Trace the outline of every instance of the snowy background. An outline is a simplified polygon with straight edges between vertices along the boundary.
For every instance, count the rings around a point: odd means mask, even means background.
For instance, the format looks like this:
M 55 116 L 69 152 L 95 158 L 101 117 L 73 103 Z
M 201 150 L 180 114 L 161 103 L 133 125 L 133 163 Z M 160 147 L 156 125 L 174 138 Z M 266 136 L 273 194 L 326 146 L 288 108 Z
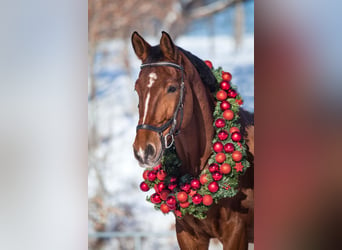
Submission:
M 174 231 L 174 218 L 173 214 L 164 215 L 160 212 L 154 210 L 152 205 L 145 201 L 147 194 L 140 191 L 139 185 L 142 180 L 143 169 L 139 166 L 134 158 L 132 149 L 138 117 L 137 110 L 137 96 L 134 90 L 134 83 L 138 75 L 140 62 L 136 57 L 132 49 L 129 50 L 128 59 L 130 63 L 129 69 L 122 58 L 122 49 L 128 41 L 121 39 L 115 39 L 98 44 L 96 49 L 95 62 L 93 70 L 96 81 L 96 98 L 89 103 L 88 128 L 90 134 L 95 124 L 98 143 L 89 152 L 88 196 L 89 200 L 89 233 L 100 231 L 118 231 L 122 232 L 143 231 L 160 233 Z M 253 1 L 245 3 L 245 30 L 242 42 L 237 48 L 230 27 L 227 23 L 233 12 L 232 8 L 215 15 L 215 35 L 211 36 L 206 27 L 205 20 L 198 20 L 190 24 L 186 32 L 174 40 L 175 44 L 191 52 L 204 60 L 210 60 L 215 67 L 222 66 L 225 71 L 231 72 L 233 77 L 232 82 L 238 86 L 238 90 L 244 98 L 244 108 L 250 111 L 254 111 L 254 36 L 253 29 L 254 21 L 253 14 L 254 10 Z M 175 233 L 171 236 L 144 238 L 142 244 L 142 249 L 178 249 L 176 242 Z M 134 249 L 134 240 L 114 238 L 109 240 L 97 241 L 91 238 L 89 248 L 104 249 Z M 152 45 L 158 44 L 160 37 L 143 37 Z

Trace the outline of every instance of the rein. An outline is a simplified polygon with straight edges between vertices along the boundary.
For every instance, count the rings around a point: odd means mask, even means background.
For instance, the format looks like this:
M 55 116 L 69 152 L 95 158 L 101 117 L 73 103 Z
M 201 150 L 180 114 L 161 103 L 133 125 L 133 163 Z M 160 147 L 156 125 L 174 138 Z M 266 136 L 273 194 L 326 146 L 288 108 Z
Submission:
M 167 122 L 160 126 L 155 126 L 147 124 L 139 124 L 136 128 L 137 132 L 140 129 L 145 129 L 157 132 L 160 136 L 161 143 L 163 148 L 166 149 L 170 148 L 174 142 L 174 136 L 178 134 L 183 120 L 184 94 L 184 68 L 180 65 L 174 63 L 168 62 L 157 62 L 155 63 L 147 63 L 140 66 L 141 69 L 148 67 L 161 66 L 169 66 L 181 70 L 181 78 L 180 91 L 179 100 L 177 106 L 173 115 Z M 179 111 L 181 115 L 179 127 L 177 131 L 176 130 L 177 122 L 177 118 Z M 171 126 L 171 127 L 168 133 L 163 137 L 163 132 Z M 170 143 L 168 143 L 168 138 L 172 139 Z

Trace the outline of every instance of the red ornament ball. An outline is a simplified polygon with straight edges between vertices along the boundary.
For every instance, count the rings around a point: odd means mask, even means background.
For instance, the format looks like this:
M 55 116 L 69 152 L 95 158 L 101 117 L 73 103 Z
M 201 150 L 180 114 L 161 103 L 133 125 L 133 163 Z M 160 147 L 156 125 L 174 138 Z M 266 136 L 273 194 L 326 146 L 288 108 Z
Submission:
M 161 203 L 160 209 L 162 212 L 166 214 L 167 213 L 170 211 L 169 206 L 168 208 L 167 204 L 163 203 L 162 205 Z
M 237 142 L 241 140 L 241 136 L 240 132 L 236 132 L 232 133 L 231 137 L 233 141 Z
M 228 132 L 226 130 L 222 130 L 217 134 L 219 135 L 217 135 L 219 139 L 223 141 L 223 140 L 227 139 L 228 135 Z
M 242 153 L 239 151 L 234 151 L 232 154 L 232 159 L 236 162 L 237 162 L 241 161 L 242 157 Z
M 161 202 L 161 198 L 159 194 L 155 193 L 153 194 L 152 194 L 150 199 L 152 203 L 157 204 Z
M 208 188 L 209 191 L 213 193 L 218 191 L 219 187 L 217 183 L 218 182 L 212 181 L 214 182 L 209 183 Z
M 229 90 L 230 89 L 230 85 L 229 82 L 225 81 L 222 81 L 220 84 L 220 88 L 223 90 Z
M 158 171 L 157 174 L 157 178 L 162 181 L 164 180 L 167 175 L 165 171 L 162 169 Z
M 209 172 L 213 173 L 217 171 L 218 171 L 219 167 L 219 165 L 215 163 L 211 163 L 213 164 L 210 164 L 208 168 L 209 170 Z
M 225 126 L 225 120 L 221 118 L 219 118 L 215 121 L 215 125 L 217 128 L 221 128 Z
M 211 69 L 213 68 L 213 66 L 211 62 L 212 61 L 206 60 L 204 61 L 207 66 Z
M 164 182 L 159 182 L 159 183 L 155 185 L 155 189 L 157 193 L 159 193 L 165 189 L 166 189 L 166 184 L 165 186 Z
M 197 205 L 201 203 L 203 199 L 203 197 L 199 194 L 195 194 L 192 198 L 192 202 Z
M 146 180 L 148 179 L 148 176 L 149 170 L 145 170 L 143 173 L 143 179 Z
M 227 163 L 223 163 L 220 167 L 220 172 L 223 174 L 229 174 L 231 171 L 231 166 Z
M 239 128 L 235 127 L 231 127 L 229 131 L 230 134 L 231 132 L 231 134 L 235 132 L 240 132 Z
M 226 91 L 222 90 L 219 90 L 216 95 L 216 98 L 221 101 L 226 100 L 228 96 Z
M 167 197 L 166 202 L 166 204 L 170 207 L 172 207 L 176 205 L 177 201 L 175 197 L 176 196 L 170 195 L 172 196 Z
M 226 159 L 226 155 L 223 153 L 218 153 L 217 155 L 216 153 L 215 160 L 219 163 L 223 163 Z
M 150 189 L 148 185 L 144 182 L 141 182 L 140 187 L 141 190 L 145 192 L 146 192 Z
M 154 181 L 155 180 L 157 176 L 156 177 L 156 172 L 154 171 L 149 171 L 148 176 L 148 180 L 150 181 Z
M 160 195 L 161 199 L 165 201 L 170 193 L 170 191 L 168 190 L 165 190 L 161 191 Z
M 203 198 L 203 204 L 207 206 L 209 206 L 213 203 L 213 199 L 211 195 L 207 194 L 208 195 L 204 195 Z
M 231 106 L 229 102 L 224 100 L 224 101 L 221 102 L 220 107 L 222 111 L 224 111 L 230 108 Z
M 222 173 L 218 172 L 214 172 L 213 174 L 212 172 L 212 176 L 215 181 L 218 181 L 222 179 Z
M 229 110 L 225 110 L 223 113 L 223 115 L 224 119 L 229 120 L 229 121 L 233 119 L 234 117 L 234 112 L 233 111 L 228 109 Z
M 228 143 L 224 145 L 224 148 L 225 152 L 230 153 L 232 153 L 235 149 L 234 144 L 232 143 Z
M 202 185 L 206 184 L 208 181 L 207 174 L 202 174 L 200 177 L 200 181 Z
M 226 72 L 222 71 L 222 79 L 225 81 L 229 81 L 227 82 L 231 81 L 232 77 L 232 75 L 228 72 Z
M 177 193 L 177 197 L 178 201 L 182 203 L 187 201 L 188 200 L 188 196 L 186 192 L 182 191 Z
M 185 203 L 181 203 L 179 204 L 181 208 L 185 208 L 189 207 L 190 203 L 188 202 L 183 202 Z
M 153 166 L 153 170 L 158 171 L 160 168 L 161 170 L 162 165 L 160 164 L 158 165 L 154 167 Z
M 215 142 L 213 145 L 213 150 L 217 153 L 221 152 L 223 149 L 224 148 L 222 143 L 220 142 Z
M 192 189 L 196 189 L 195 190 L 199 189 L 201 185 L 199 180 L 197 179 L 193 179 L 190 184 Z

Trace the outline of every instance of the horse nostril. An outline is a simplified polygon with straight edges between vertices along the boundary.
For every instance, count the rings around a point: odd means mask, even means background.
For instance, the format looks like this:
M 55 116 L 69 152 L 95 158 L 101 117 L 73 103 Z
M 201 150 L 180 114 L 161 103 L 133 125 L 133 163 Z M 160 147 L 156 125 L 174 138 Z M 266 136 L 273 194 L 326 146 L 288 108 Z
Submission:
M 145 151 L 145 158 L 146 160 L 149 156 L 153 156 L 155 152 L 155 149 L 153 145 L 149 144 L 148 144 Z

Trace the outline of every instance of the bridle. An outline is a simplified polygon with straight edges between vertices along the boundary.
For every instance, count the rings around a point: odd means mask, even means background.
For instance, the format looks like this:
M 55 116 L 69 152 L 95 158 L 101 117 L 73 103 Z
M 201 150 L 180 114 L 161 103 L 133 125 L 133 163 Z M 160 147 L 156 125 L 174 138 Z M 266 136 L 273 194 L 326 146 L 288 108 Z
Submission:
M 183 120 L 184 94 L 184 68 L 180 65 L 174 63 L 161 61 L 163 62 L 150 63 L 142 64 L 139 69 L 142 69 L 147 67 L 162 66 L 169 66 L 181 70 L 181 76 L 180 93 L 179 100 L 173 115 L 167 122 L 160 126 L 155 126 L 147 124 L 139 124 L 136 128 L 137 132 L 140 129 L 145 129 L 153 131 L 159 134 L 163 150 L 169 148 L 173 145 L 174 141 L 174 136 L 178 134 Z M 179 111 L 181 115 L 180 119 L 180 123 L 176 131 L 177 122 L 177 118 Z M 163 137 L 163 132 L 171 126 L 171 127 L 168 133 Z M 168 138 L 172 139 L 170 143 L 168 143 Z

